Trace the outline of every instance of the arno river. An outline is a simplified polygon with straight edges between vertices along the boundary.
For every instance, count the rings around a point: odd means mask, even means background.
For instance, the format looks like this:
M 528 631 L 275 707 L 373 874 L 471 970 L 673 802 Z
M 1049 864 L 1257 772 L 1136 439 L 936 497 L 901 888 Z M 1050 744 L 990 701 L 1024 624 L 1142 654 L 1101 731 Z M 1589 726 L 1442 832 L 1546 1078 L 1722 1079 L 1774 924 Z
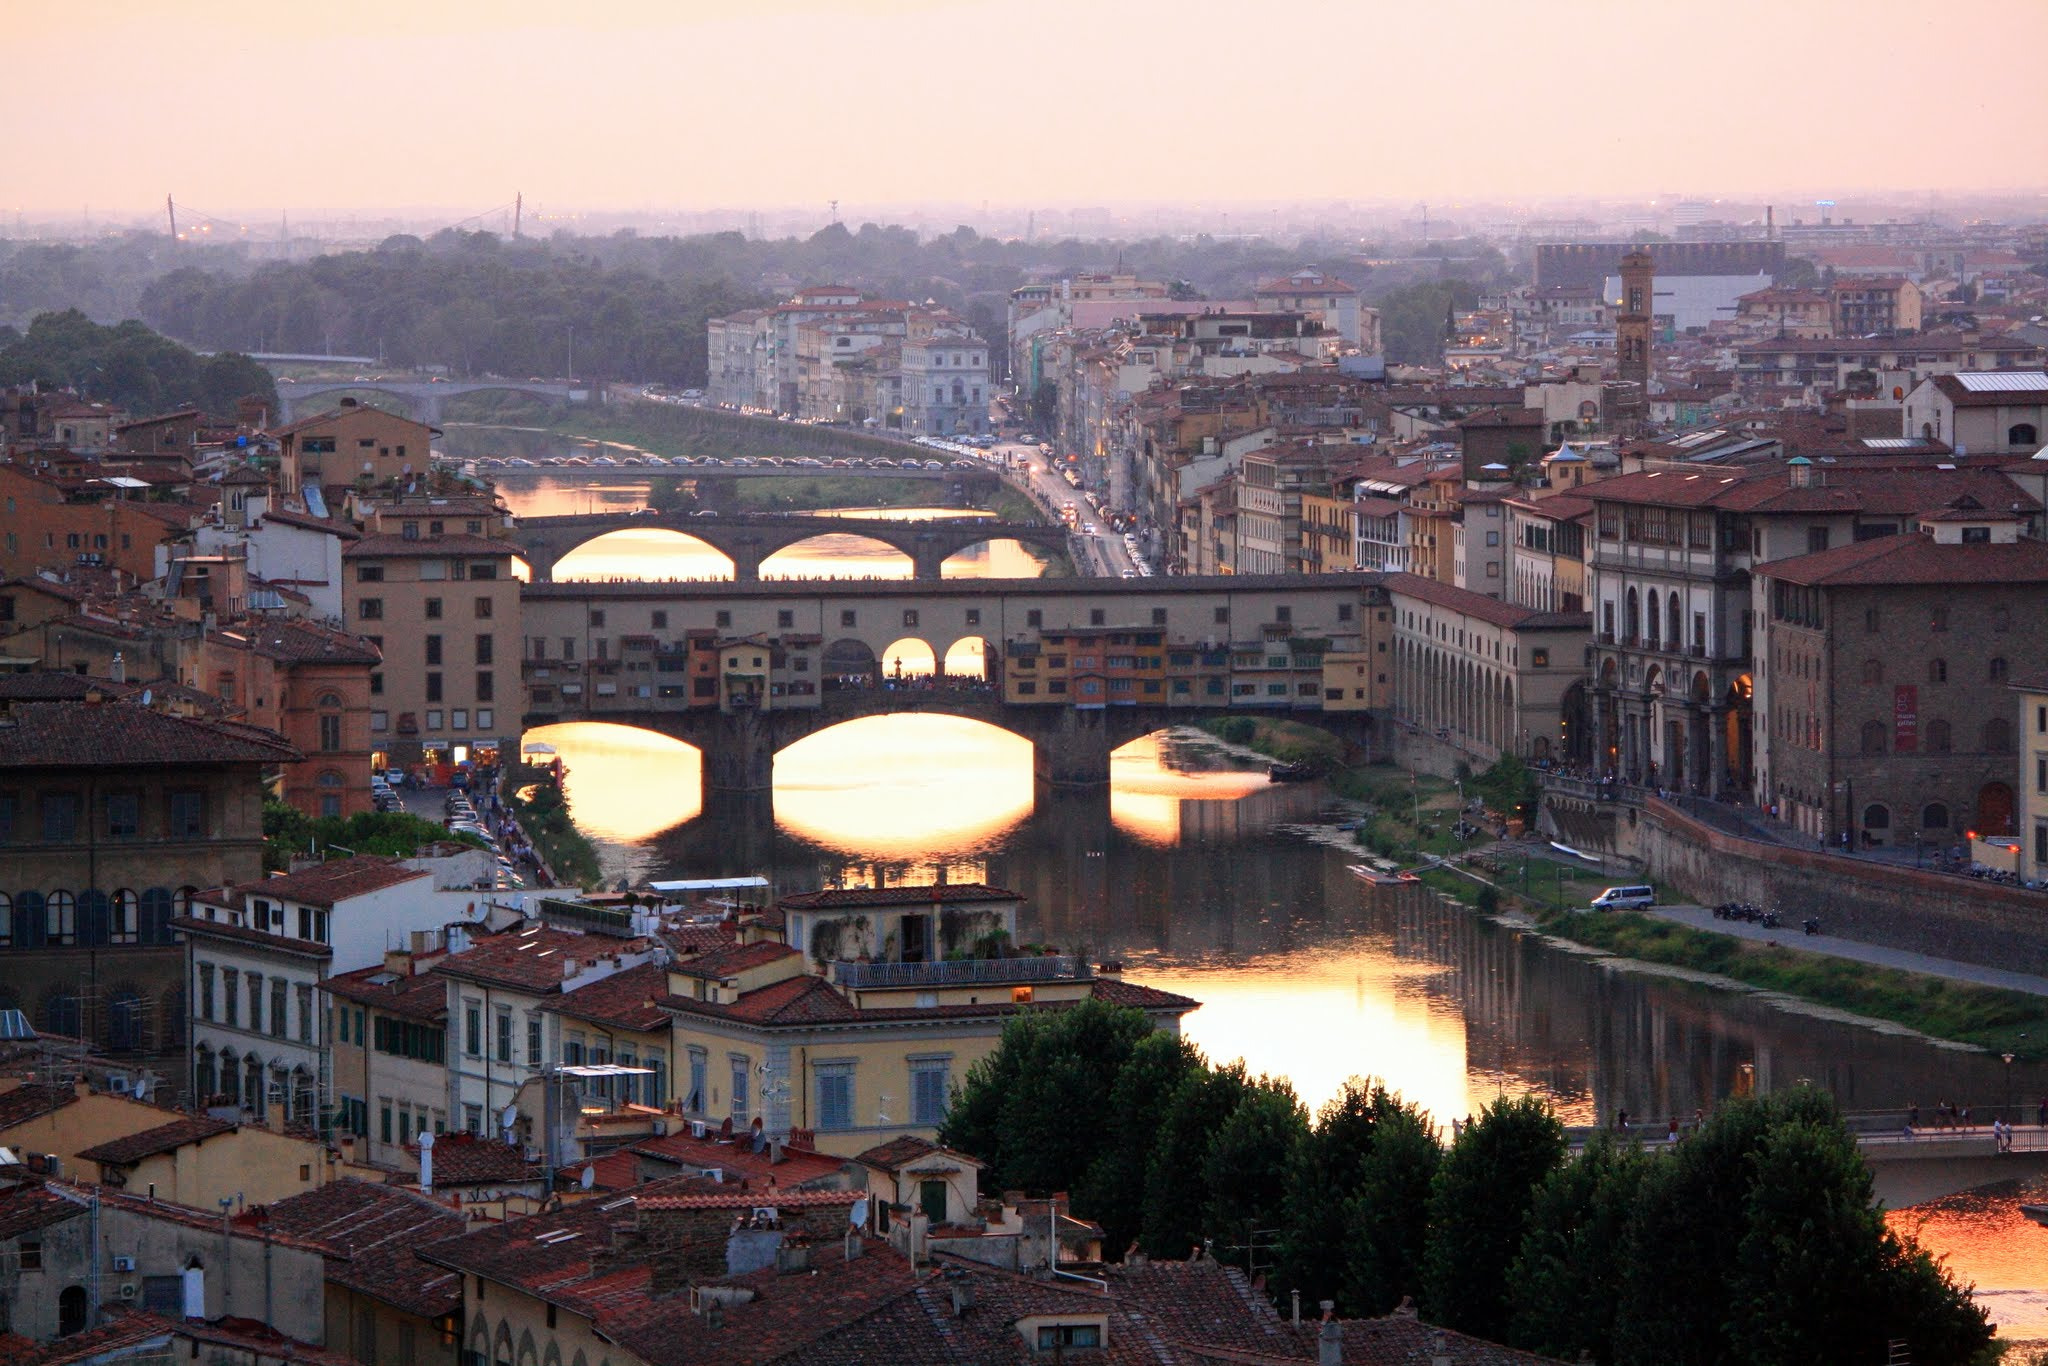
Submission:
M 1789 1010 L 1760 999 L 1661 976 L 1617 970 L 1412 890 L 1373 889 L 1349 870 L 1357 852 L 1317 788 L 1271 785 L 1262 772 L 1201 739 L 1161 733 L 1119 751 L 1108 791 L 1034 793 L 1028 744 L 995 729 L 946 717 L 908 716 L 855 722 L 809 738 L 778 755 L 772 801 L 703 809 L 697 753 L 676 741 L 624 727 L 577 723 L 528 733 L 559 748 L 577 821 L 599 842 L 609 877 L 768 875 L 782 891 L 884 880 L 988 880 L 1026 898 L 1020 937 L 1122 960 L 1130 977 L 1202 1000 L 1185 1031 L 1212 1056 L 1288 1077 L 1312 1108 L 1351 1074 L 1375 1074 L 1443 1120 L 1467 1115 L 1496 1094 L 1540 1093 L 1573 1123 L 1608 1122 L 1619 1108 L 1654 1122 L 1708 1108 L 1753 1074 L 1757 1088 L 1825 1086 L 1851 1111 L 1958 1100 L 1984 1112 L 2006 1100 L 2006 1070 L 1996 1058 Z M 1895 1213 L 1981 1293 L 2009 1337 L 2048 1336 L 2048 1234 L 2017 1214 L 2018 1189 L 2009 1186 Z M 721 575 L 722 560 L 659 533 L 628 533 L 564 558 L 557 575 L 685 577 Z M 785 553 L 791 574 L 894 574 L 896 558 L 876 547 L 821 541 Z M 592 486 L 531 477 L 504 483 L 516 511 L 568 511 Z M 984 564 L 949 562 L 948 572 L 1032 573 L 1022 550 L 993 548 Z M 630 471 L 621 471 L 615 497 L 637 502 Z

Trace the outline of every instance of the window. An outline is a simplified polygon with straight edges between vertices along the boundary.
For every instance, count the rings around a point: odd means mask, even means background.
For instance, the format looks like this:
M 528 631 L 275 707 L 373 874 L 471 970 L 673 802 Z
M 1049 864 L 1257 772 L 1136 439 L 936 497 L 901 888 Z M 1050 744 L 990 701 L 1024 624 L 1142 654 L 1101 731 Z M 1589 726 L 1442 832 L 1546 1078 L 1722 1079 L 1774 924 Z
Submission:
M 903 626 L 907 628 L 916 628 L 919 624 L 919 612 L 914 609 L 903 610 L 902 616 Z
M 1027 614 L 1027 626 L 1035 628 L 1042 627 L 1042 609 L 1028 609 Z
M 443 599 L 436 597 L 430 597 L 425 600 L 425 618 L 431 620 L 440 620 L 443 615 Z
M 1948 675 L 1947 665 L 1944 658 L 1937 657 L 1930 660 L 1927 667 L 1927 677 L 1929 683 L 1946 683 Z
M 263 976 L 252 972 L 245 975 L 248 1004 L 248 1025 L 251 1032 L 263 1033 L 262 1009 L 263 1005 Z
M 814 1073 L 817 1096 L 816 1125 L 819 1130 L 838 1130 L 851 1128 L 854 1124 L 854 1068 L 852 1063 L 814 1063 Z
M 444 720 L 444 711 L 437 709 L 426 711 L 426 726 L 429 731 L 438 731 L 443 728 Z
M 499 1007 L 496 1012 L 495 1021 L 495 1057 L 497 1061 L 507 1063 L 512 1061 L 513 1043 L 512 1015 L 509 1007 Z
M 296 987 L 298 1018 L 297 1038 L 301 1043 L 313 1043 L 314 1008 L 313 991 L 310 984 L 301 984 Z
M 543 1036 L 542 1023 L 540 1015 L 530 1012 L 526 1015 L 526 1062 L 529 1067 L 540 1067 L 543 1061 Z
M 475 662 L 480 666 L 494 664 L 494 637 L 488 633 L 480 633 L 475 638 Z
M 684 1099 L 684 1111 L 691 1113 L 701 1113 L 705 1110 L 708 1099 L 706 1093 L 708 1062 L 708 1055 L 704 1049 L 692 1046 L 688 1049 L 689 1093 Z
M 1938 719 L 1929 722 L 1926 728 L 1926 748 L 1930 753 L 1948 753 L 1952 751 L 1952 737 L 1950 725 L 1947 721 Z
M 948 1106 L 950 1085 L 950 1063 L 943 1059 L 911 1061 L 911 1124 L 923 1126 L 935 1126 L 943 1121 Z
M 215 1018 L 214 995 L 214 985 L 215 969 L 212 964 L 202 962 L 197 965 L 196 1004 L 199 1016 L 202 1020 L 211 1021 Z
M 1879 610 L 1875 607 L 1867 607 L 1864 614 L 1866 633 L 1875 634 L 1879 632 L 1881 620 Z
M 852 610 L 842 610 L 840 614 L 840 624 L 842 628 L 854 628 L 857 623 L 857 613 Z
M 195 839 L 205 836 L 205 794 L 200 791 L 172 791 L 168 794 L 169 834 L 173 839 Z
M 1101 1328 L 1094 1324 L 1060 1324 L 1039 1327 L 1037 1334 L 1037 1350 L 1050 1352 L 1070 1348 L 1096 1348 L 1102 1345 Z
M 139 898 L 132 889 L 120 889 L 114 893 L 110 903 L 110 942 L 116 945 L 131 945 L 139 942 Z
M 731 1106 L 730 1113 L 736 1129 L 744 1126 L 749 1118 L 749 1092 L 750 1070 L 749 1060 L 743 1055 L 730 1055 Z
M 730 610 L 721 609 L 714 612 L 714 625 L 719 628 L 730 628 L 732 624 L 732 614 Z
M 277 1038 L 285 1037 L 288 1031 L 287 1020 L 288 983 L 282 979 L 272 978 L 270 984 L 269 1017 L 269 1033 Z
M 384 691 L 384 675 L 380 672 L 372 672 L 370 676 L 370 694 L 375 695 L 382 695 Z
M 1988 544 L 1990 540 L 1990 527 L 1964 527 L 1961 531 L 1961 542 L 1967 544 Z
M 441 702 L 444 696 L 443 675 L 438 672 L 430 672 L 425 675 L 426 702 Z
M 379 598 L 364 598 L 359 601 L 357 609 L 357 616 L 359 621 L 381 621 L 383 617 L 383 601 Z
M 479 671 L 475 677 L 475 684 L 474 695 L 477 701 L 494 701 L 494 674 L 489 671 Z
M 1988 680 L 1994 684 L 2001 684 L 2007 681 L 2009 674 L 2009 668 L 2008 661 L 2003 657 L 1994 657 L 1989 661 L 1988 670 Z
M 1827 550 L 1829 546 L 1829 528 L 1825 526 L 1812 526 L 1807 529 L 1806 543 L 1808 553 L 1815 553 Z
M 1945 632 L 1948 628 L 1949 615 L 1947 606 L 1936 606 L 1931 609 L 1930 614 L 1929 630 L 1936 632 Z
M 464 1008 L 464 1053 L 471 1057 L 480 1057 L 482 1053 L 481 1016 L 479 1005 L 473 1001 L 466 1001 Z
M 430 666 L 439 666 L 443 661 L 443 637 L 438 634 L 429 634 L 424 637 L 425 663 Z M 430 616 L 437 615 L 430 612 Z
M 475 720 L 476 728 L 481 731 L 486 731 L 494 728 L 494 708 L 478 708 L 475 712 Z
M 1937 802 L 1926 805 L 1922 811 L 1921 824 L 1923 830 L 1946 830 L 1950 823 L 1949 809 L 1944 803 Z
M 41 804 L 43 839 L 46 843 L 70 843 L 77 837 L 80 798 L 77 794 L 61 792 L 44 794 Z
M 233 968 L 224 968 L 222 972 L 222 1018 L 224 1023 L 232 1027 L 239 1027 L 240 1013 L 240 972 Z M 224 1080 L 233 1073 L 224 1069 Z
M 133 792 L 108 793 L 105 799 L 106 827 L 109 838 L 132 838 L 138 834 L 140 821 L 140 795 Z
M 473 580 L 495 580 L 498 576 L 498 565 L 494 562 L 475 562 L 468 566 L 469 578 Z
M 590 609 L 588 613 L 588 625 L 593 628 L 603 628 L 606 624 L 606 612 L 602 609 Z
M 46 942 L 50 945 L 70 945 L 76 940 L 76 899 L 72 892 L 60 889 L 49 892 L 45 905 L 46 916 L 45 927 Z
M 1860 732 L 1860 751 L 1866 754 L 1880 754 L 1886 752 L 1887 734 L 1884 722 L 1873 720 L 1863 723 Z
M 1984 753 L 2002 754 L 2011 752 L 2013 746 L 2012 741 L 2011 724 L 2003 718 L 1995 717 L 1984 722 L 1981 732 L 1981 748 Z

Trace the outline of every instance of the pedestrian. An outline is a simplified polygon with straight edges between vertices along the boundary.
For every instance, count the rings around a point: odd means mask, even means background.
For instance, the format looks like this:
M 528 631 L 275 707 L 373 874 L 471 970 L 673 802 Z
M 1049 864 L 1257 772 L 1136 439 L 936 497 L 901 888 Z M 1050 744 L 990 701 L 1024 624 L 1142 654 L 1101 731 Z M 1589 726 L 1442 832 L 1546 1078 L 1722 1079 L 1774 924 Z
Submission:
M 1674 1116 L 1669 1119 L 1667 1137 L 1669 1143 L 1675 1144 L 1680 1140 L 1681 1132 L 1678 1119 Z
M 1906 1123 L 1909 1130 L 1919 1127 L 1919 1110 L 1917 1103 L 1909 1104 Z
M 1629 1118 L 1628 1111 L 1624 1108 L 1617 1110 L 1616 1122 L 1618 1130 L 1625 1135 L 1629 1126 Z
M 2044 1096 L 2041 1100 L 2037 1113 L 2037 1125 L 2044 1129 L 2048 1129 L 2048 1096 Z

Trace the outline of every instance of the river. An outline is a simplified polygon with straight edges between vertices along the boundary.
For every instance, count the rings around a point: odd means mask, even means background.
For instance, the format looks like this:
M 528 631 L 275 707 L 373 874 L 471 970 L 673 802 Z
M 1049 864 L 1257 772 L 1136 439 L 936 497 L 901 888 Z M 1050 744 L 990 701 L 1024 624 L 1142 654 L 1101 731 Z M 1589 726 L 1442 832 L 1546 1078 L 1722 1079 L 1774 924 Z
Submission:
M 1261 770 L 1198 738 L 1162 732 L 1118 751 L 1107 791 L 1045 798 L 1035 791 L 1027 742 L 976 722 L 918 714 L 853 722 L 805 739 L 777 756 L 773 800 L 704 813 L 697 752 L 676 741 L 626 727 L 576 722 L 528 732 L 561 752 L 576 820 L 598 843 L 608 878 L 768 874 L 782 891 L 947 877 L 1011 887 L 1027 898 L 1020 937 L 1123 960 L 1132 978 L 1202 1000 L 1185 1031 L 1217 1061 L 1243 1057 L 1253 1070 L 1286 1076 L 1312 1108 L 1352 1075 L 1375 1074 L 1446 1122 L 1501 1094 L 1541 1094 L 1571 1123 L 1607 1122 L 1622 1107 L 1638 1118 L 1689 1117 L 1753 1078 L 1759 1089 L 1822 1085 L 1849 1111 L 1952 1099 L 1987 1107 L 2003 1100 L 2008 1082 L 1999 1060 L 1664 976 L 1618 970 L 1413 890 L 1374 889 L 1349 871 L 1359 855 L 1317 787 L 1269 784 Z M 2008 1337 L 2048 1337 L 2048 1233 L 2020 1217 L 2016 1184 L 1895 1212 L 1979 1292 Z M 716 552 L 667 533 L 625 532 L 564 557 L 557 577 L 726 577 Z M 626 469 L 603 477 L 521 472 L 500 482 L 514 512 L 544 513 L 640 506 L 647 477 Z M 783 554 L 791 573 L 895 576 L 909 561 L 859 538 L 820 538 Z M 948 573 L 1033 574 L 1038 563 L 1015 545 L 948 562 Z M 980 660 L 953 653 L 947 672 L 978 673 Z M 930 671 L 930 653 L 902 658 L 905 674 Z

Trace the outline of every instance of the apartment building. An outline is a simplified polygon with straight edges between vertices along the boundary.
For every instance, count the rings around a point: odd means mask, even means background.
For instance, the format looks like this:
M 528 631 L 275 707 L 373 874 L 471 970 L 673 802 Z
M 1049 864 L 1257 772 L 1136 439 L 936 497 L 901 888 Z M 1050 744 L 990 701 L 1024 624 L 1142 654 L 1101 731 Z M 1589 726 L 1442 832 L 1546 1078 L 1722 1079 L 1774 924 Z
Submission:
M 346 399 L 339 407 L 271 430 L 266 435 L 277 444 L 276 467 L 281 492 L 288 497 L 299 497 L 303 488 L 332 489 L 386 485 L 426 474 L 430 467 L 430 442 L 436 430 L 429 425 Z M 258 456 L 258 464 L 269 464 L 268 454 Z
M 462 532 L 409 535 L 403 531 L 364 536 L 345 551 L 344 614 L 346 626 L 381 652 L 386 665 L 371 675 L 369 731 L 376 766 L 446 765 L 489 761 L 514 745 L 522 703 L 516 656 L 520 618 L 520 585 L 512 574 L 513 549 L 507 541 Z
M 925 335 L 906 337 L 901 344 L 902 428 L 906 432 L 935 435 L 982 435 L 989 430 L 990 381 L 988 344 L 970 329 L 948 325 Z

